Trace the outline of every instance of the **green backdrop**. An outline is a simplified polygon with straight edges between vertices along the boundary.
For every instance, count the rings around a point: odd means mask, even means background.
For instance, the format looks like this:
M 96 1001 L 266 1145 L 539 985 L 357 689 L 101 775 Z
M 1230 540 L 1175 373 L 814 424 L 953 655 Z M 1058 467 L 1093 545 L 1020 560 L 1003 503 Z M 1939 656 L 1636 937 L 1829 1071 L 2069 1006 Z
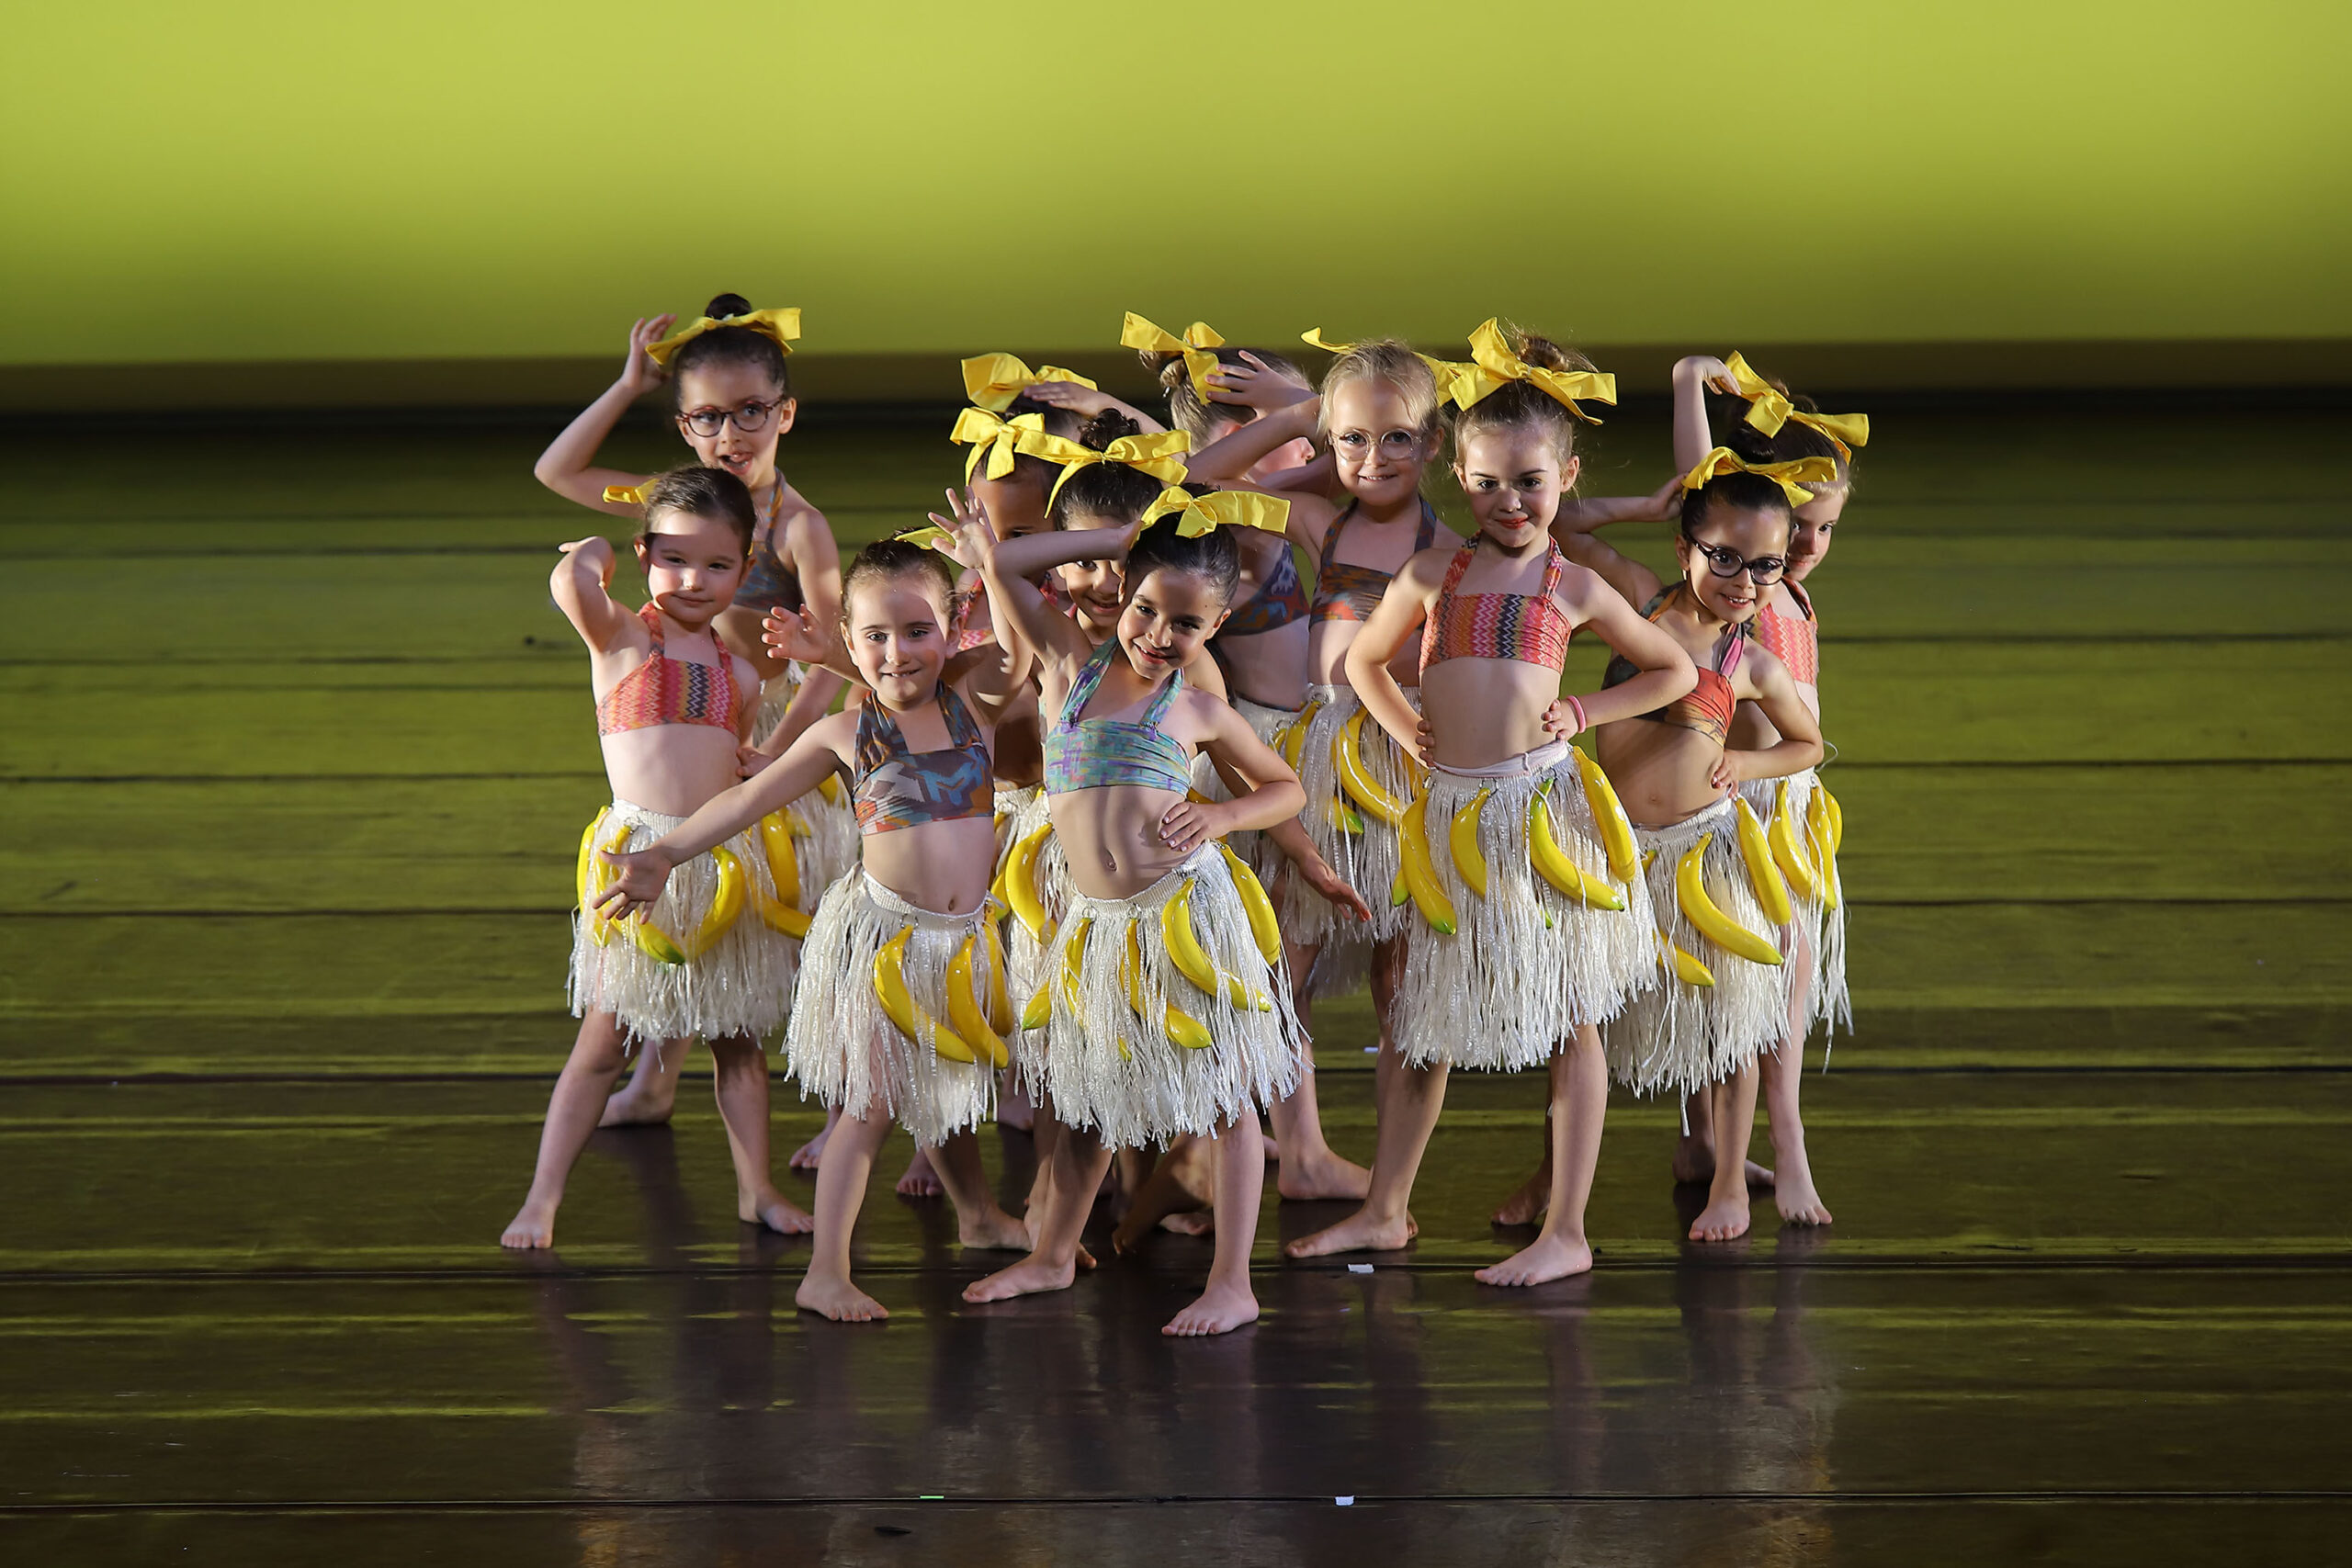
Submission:
M 720 287 L 806 309 L 808 349 L 860 353 L 1107 345 L 1123 308 L 1268 338 L 1311 325 L 1453 340 L 1498 311 L 1596 342 L 2303 338 L 2352 335 L 2352 96 L 2334 79 L 2352 51 L 2352 8 L 2337 4 L 1233 4 L 1058 9 L 928 4 L 679 7 L 611 0 L 348 7 L 247 0 L 220 8 L 119 0 L 107 6 L 17 6 L 6 23 L 11 85 L 0 101 L 0 364 L 573 355 L 614 349 L 633 314 L 694 308 Z

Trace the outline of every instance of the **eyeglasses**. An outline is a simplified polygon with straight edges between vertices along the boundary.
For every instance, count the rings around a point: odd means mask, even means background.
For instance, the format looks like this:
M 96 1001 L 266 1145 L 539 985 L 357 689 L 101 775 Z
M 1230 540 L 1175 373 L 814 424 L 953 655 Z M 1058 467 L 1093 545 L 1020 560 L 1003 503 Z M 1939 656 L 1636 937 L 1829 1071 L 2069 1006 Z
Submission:
M 1712 574 L 1722 579 L 1736 578 L 1745 570 L 1757 586 L 1770 585 L 1781 577 L 1788 564 L 1784 556 L 1746 558 L 1730 549 L 1691 539 L 1688 542 L 1706 558 Z
M 679 422 L 697 435 L 707 437 L 718 435 L 730 420 L 738 429 L 747 433 L 756 433 L 766 425 L 787 397 L 764 401 L 752 400 L 731 410 L 710 408 L 694 410 L 678 415 Z

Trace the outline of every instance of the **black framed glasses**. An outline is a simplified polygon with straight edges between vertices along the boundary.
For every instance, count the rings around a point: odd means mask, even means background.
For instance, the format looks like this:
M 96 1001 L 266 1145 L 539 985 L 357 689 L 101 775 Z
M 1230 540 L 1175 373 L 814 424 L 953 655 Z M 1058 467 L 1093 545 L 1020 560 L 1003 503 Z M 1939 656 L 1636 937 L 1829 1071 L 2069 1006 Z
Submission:
M 1736 578 L 1745 570 L 1755 584 L 1764 586 L 1779 581 L 1786 570 L 1786 558 L 1781 556 L 1745 557 L 1731 549 L 1691 539 L 1688 542 L 1705 558 L 1713 576 L 1724 579 Z
M 739 430 L 751 434 L 763 430 L 788 397 L 780 397 L 775 400 L 748 401 L 734 409 L 706 408 L 684 412 L 678 416 L 680 423 L 698 435 L 707 437 L 718 435 L 730 420 Z

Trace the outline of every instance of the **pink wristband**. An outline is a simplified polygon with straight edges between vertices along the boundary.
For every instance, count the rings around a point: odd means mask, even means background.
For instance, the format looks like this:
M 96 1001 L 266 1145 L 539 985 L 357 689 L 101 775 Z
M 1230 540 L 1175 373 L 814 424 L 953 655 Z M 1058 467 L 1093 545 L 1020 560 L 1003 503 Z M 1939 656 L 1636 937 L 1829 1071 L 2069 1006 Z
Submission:
M 1572 734 L 1580 734 L 1589 727 L 1584 708 L 1578 698 L 1574 695 L 1567 695 L 1564 699 L 1574 712 L 1576 722 Z

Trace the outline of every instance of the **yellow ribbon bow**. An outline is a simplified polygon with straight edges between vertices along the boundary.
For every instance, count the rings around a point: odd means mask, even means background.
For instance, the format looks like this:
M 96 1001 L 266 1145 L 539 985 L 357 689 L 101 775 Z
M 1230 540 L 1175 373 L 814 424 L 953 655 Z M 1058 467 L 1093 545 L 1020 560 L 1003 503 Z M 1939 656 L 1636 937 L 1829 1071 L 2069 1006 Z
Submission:
M 1612 374 L 1596 371 L 1554 370 L 1529 365 L 1519 357 L 1510 348 L 1497 319 L 1490 318 L 1471 334 L 1472 363 L 1458 368 L 1451 382 L 1450 396 L 1464 411 L 1510 382 L 1529 382 L 1565 406 L 1576 418 L 1590 423 L 1600 423 L 1579 407 L 1578 399 L 1615 404 L 1615 379 Z
M 1790 418 L 1822 433 L 1838 449 L 1841 458 L 1850 458 L 1850 447 L 1867 445 L 1869 420 L 1864 414 L 1823 415 L 1796 409 L 1785 396 L 1754 373 L 1736 350 L 1724 362 L 1738 388 L 1738 394 L 1751 401 L 1747 423 L 1766 435 L 1775 434 Z
M 801 336 L 799 308 L 775 308 L 723 318 L 700 317 L 685 328 L 649 346 L 646 352 L 657 365 L 664 365 L 679 347 L 707 332 L 724 327 L 748 329 L 773 339 L 787 355 L 792 352 L 791 342 Z
M 1680 480 L 1684 491 L 1698 491 L 1713 479 L 1730 472 L 1746 472 L 1770 479 L 1780 485 L 1792 507 L 1805 504 L 1815 498 L 1803 485 L 1835 481 L 1837 472 L 1835 461 L 1826 457 L 1815 456 L 1780 463 L 1752 464 L 1744 461 L 1728 448 L 1715 446 Z
M 1120 341 L 1123 346 L 1151 353 L 1182 355 L 1193 389 L 1203 400 L 1212 400 L 1213 393 L 1206 381 L 1219 367 L 1217 356 L 1208 351 L 1223 345 L 1226 340 L 1204 322 L 1194 321 L 1180 338 L 1131 310 L 1125 315 Z
M 1476 367 L 1468 364 L 1446 361 L 1415 351 L 1417 355 L 1431 369 L 1436 381 L 1438 400 L 1441 404 L 1447 400 L 1457 379 Z M 1322 351 L 1335 355 L 1342 355 L 1352 351 L 1356 344 L 1335 344 L 1323 339 L 1318 326 L 1301 334 L 1301 341 Z
M 645 499 L 643 488 L 639 486 L 606 486 L 602 492 L 602 500 L 608 504 L 620 504 L 642 506 Z
M 1219 491 L 1197 497 L 1180 488 L 1171 486 L 1161 493 L 1142 514 L 1141 525 L 1148 526 L 1160 516 L 1182 513 L 1177 530 L 1181 536 L 1195 537 L 1220 526 L 1247 526 L 1278 534 L 1284 533 L 1291 504 L 1287 500 L 1248 491 Z
M 1071 382 L 1093 390 L 1098 386 L 1094 381 L 1065 368 L 1046 365 L 1034 371 L 1023 362 L 1011 354 L 992 353 L 961 360 L 961 368 L 968 397 L 979 409 L 999 413 L 1030 386 L 1051 381 Z
M 955 543 L 955 536 L 946 529 L 935 525 L 926 525 L 893 537 L 895 542 L 934 548 L 943 548 Z
M 1127 465 L 1171 485 L 1182 479 L 1188 468 L 1182 457 L 1190 451 L 1190 436 L 1183 431 L 1168 431 L 1120 437 L 1101 452 L 1041 430 L 1022 434 L 1016 446 L 1020 452 L 1062 465 L 1063 470 L 1048 495 L 1048 507 L 1070 477 L 1087 466 L 1108 462 Z
M 1045 434 L 1043 415 L 1025 414 L 1008 421 L 982 408 L 967 408 L 960 412 L 948 438 L 954 443 L 970 445 L 973 448 L 967 459 L 966 480 L 969 484 L 984 455 L 989 462 L 986 478 L 999 480 L 1011 472 L 1024 434 Z

